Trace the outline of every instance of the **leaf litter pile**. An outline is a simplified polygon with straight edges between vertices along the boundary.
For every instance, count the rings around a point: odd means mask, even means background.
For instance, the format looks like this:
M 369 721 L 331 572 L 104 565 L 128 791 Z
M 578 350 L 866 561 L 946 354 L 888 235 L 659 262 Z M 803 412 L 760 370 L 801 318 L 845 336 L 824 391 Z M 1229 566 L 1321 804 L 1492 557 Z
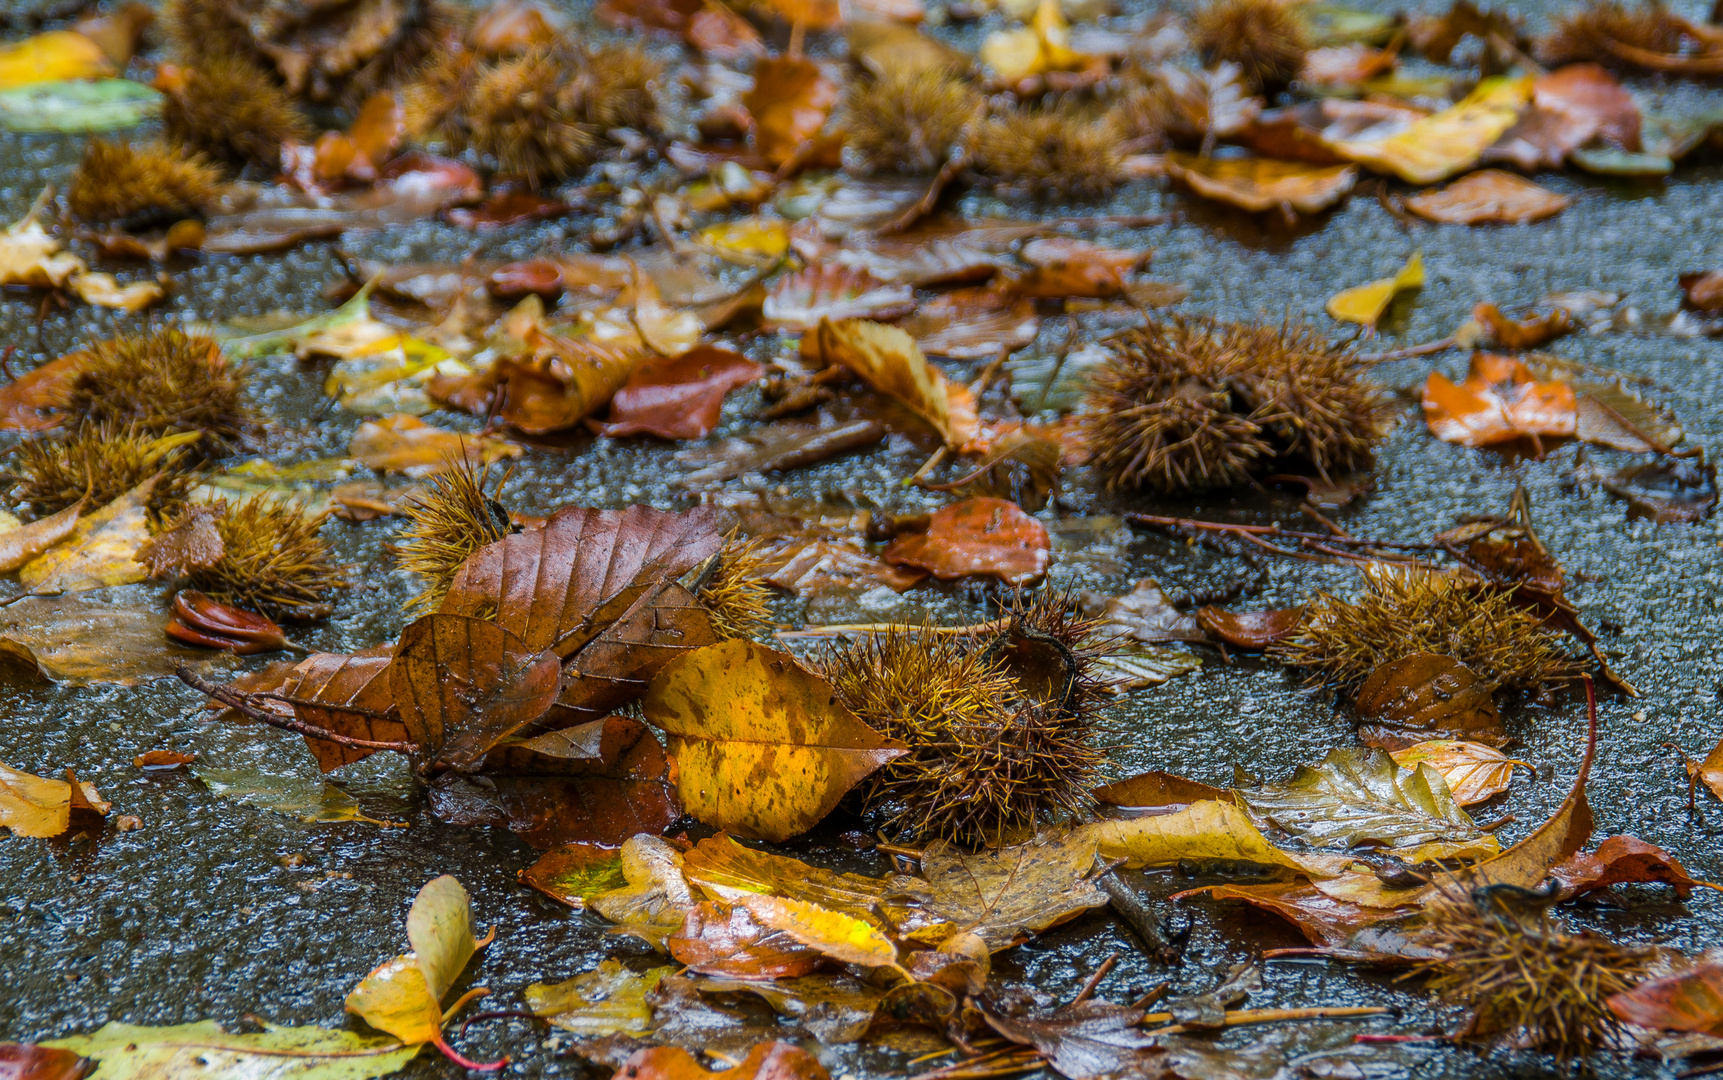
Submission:
M 1512 1060 L 1604 1072 L 1673 1062 L 1697 1076 L 1723 1058 L 1723 964 L 1692 919 L 1718 888 L 1682 865 L 1718 866 L 1703 823 L 1723 794 L 1723 749 L 1709 705 L 1623 769 L 1617 750 L 1668 687 L 1600 596 L 1629 565 L 1590 557 L 1619 543 L 1714 548 L 1715 471 L 1668 401 L 1695 399 L 1580 344 L 1680 350 L 1708 377 L 1723 308 L 1723 264 L 1664 267 L 1669 315 L 1650 317 L 1587 270 L 1534 304 L 1514 292 L 1439 299 L 1470 317 L 1426 326 L 1421 298 L 1453 290 L 1468 229 L 1537 243 L 1587 202 L 1702 182 L 1723 138 L 1723 27 L 1656 5 L 1407 14 L 1277 0 L 1213 0 L 1190 9 L 1068 0 L 604 0 L 580 13 L 532 0 L 172 0 L 167 5 L 23 3 L 0 50 L 0 127 L 57 153 L 0 239 L 6 314 L 0 650 L 8 664 L 0 856 L 72 896 L 120 849 L 199 866 L 197 833 L 148 811 L 163 791 L 239 828 L 357 854 L 298 890 L 364 888 L 369 929 L 330 962 L 378 944 L 367 976 L 297 955 L 267 981 L 315 1022 L 275 1023 L 264 987 L 229 1015 L 186 995 L 68 974 L 89 1025 L 3 1011 L 0 1076 L 382 1077 L 437 1054 L 453 1068 L 654 1078 L 1370 1076 L 1430 1061 L 1482 1076 Z M 1304 301 L 1246 305 L 1154 250 L 1193 228 L 1242 264 L 1313 241 L 1372 199 L 1393 245 L 1305 263 Z M 211 276 L 262 266 L 318 277 L 315 291 L 204 303 Z M 1642 801 L 1682 820 L 1667 848 L 1613 826 L 1616 806 Z M 89 746 L 121 731 L 136 749 L 122 779 Z M 220 917 L 243 927 L 283 899 L 245 892 Z M 515 954 L 497 927 L 574 927 Z M 30 948 L 18 944 L 3 976 L 40 997 Z M 6 900 L 23 942 L 42 903 Z M 1471 485 L 1436 498 L 1408 469 Z M 1331 970 L 1326 990 L 1280 973 Z M 1652 607 L 1685 605 L 1692 578 Z

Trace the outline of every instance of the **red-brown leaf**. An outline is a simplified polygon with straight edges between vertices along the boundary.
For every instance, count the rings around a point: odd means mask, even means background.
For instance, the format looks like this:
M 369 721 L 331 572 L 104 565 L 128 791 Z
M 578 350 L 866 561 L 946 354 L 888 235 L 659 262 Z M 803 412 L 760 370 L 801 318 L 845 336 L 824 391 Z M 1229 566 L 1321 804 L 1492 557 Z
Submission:
M 1211 606 L 1203 606 L 1197 610 L 1197 620 L 1205 630 L 1228 644 L 1243 648 L 1260 649 L 1291 635 L 1297 628 L 1304 612 L 1302 607 L 1250 612 L 1231 612 Z
M 1684 900 L 1696 885 L 1717 889 L 1716 885 L 1694 879 L 1674 857 L 1657 846 L 1630 835 L 1617 835 L 1602 840 L 1594 852 L 1576 854 L 1552 870 L 1550 875 L 1560 885 L 1564 898 L 1600 890 L 1616 884 L 1667 883 Z
M 897 537 L 883 552 L 886 561 L 924 569 L 943 580 L 975 575 L 990 575 L 1017 586 L 1042 577 L 1051 561 L 1051 548 L 1048 530 L 1014 503 L 992 497 L 973 497 L 936 510 L 930 517 L 927 531 Z
M 422 764 L 470 769 L 503 739 L 532 723 L 548 710 L 560 689 L 560 663 L 553 652 L 532 649 L 499 623 L 467 616 L 438 613 L 418 619 L 403 632 L 390 667 L 390 690 L 401 720 Z
M 729 350 L 699 345 L 680 356 L 646 361 L 635 372 L 611 400 L 611 420 L 599 426 L 599 432 L 611 438 L 643 433 L 670 439 L 704 438 L 717 426 L 724 398 L 730 390 L 753 383 L 765 370 L 759 365 Z

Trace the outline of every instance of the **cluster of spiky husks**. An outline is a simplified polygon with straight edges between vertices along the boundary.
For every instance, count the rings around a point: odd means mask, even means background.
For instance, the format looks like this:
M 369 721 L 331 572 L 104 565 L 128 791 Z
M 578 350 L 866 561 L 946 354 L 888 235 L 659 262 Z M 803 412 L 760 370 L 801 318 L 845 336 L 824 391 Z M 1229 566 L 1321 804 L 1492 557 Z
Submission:
M 1423 651 L 1447 656 L 1464 664 L 1482 679 L 1493 684 L 1530 691 L 1578 678 L 1585 667 L 1564 649 L 1562 637 L 1546 627 L 1533 610 L 1514 602 L 1513 590 L 1431 570 L 1374 567 L 1366 573 L 1366 591 L 1351 601 L 1320 592 L 1309 605 L 1295 634 L 1268 647 L 1268 656 L 1309 671 L 1312 682 L 1354 689 L 1380 665 Z
M 169 138 L 218 162 L 238 168 L 253 161 L 271 172 L 280 168 L 283 143 L 309 140 L 313 128 L 266 70 L 247 59 L 218 53 L 201 59 L 196 67 L 176 70 L 159 80 L 165 92 L 162 119 Z
M 199 450 L 212 456 L 247 444 L 259 429 L 259 422 L 242 398 L 242 384 L 212 338 L 167 328 L 101 341 L 89 347 L 67 394 L 66 406 L 75 424 L 107 424 L 149 435 L 202 431 Z
M 1310 327 L 1288 322 L 1278 326 L 1175 317 L 1154 322 L 1110 341 L 1108 359 L 1091 375 L 1088 408 L 1081 421 L 1097 468 L 1111 488 L 1150 489 L 1171 495 L 1237 485 L 1266 464 L 1312 469 L 1323 476 L 1367 468 L 1388 423 L 1380 396 L 1360 379 L 1362 369 L 1353 352 L 1334 346 Z
M 165 20 L 178 56 L 198 68 L 213 60 L 238 59 L 264 68 L 292 94 L 315 103 L 356 105 L 374 91 L 396 85 L 457 32 L 458 23 L 451 10 L 436 0 L 196 0 L 172 0 Z
M 220 195 L 225 185 L 220 170 L 200 154 L 156 142 L 135 144 L 94 137 L 88 144 L 67 189 L 68 206 L 73 215 L 88 222 L 111 222 L 135 227 L 166 223 L 197 215 Z
M 1015 111 L 983 120 L 973 136 L 973 165 L 977 172 L 997 182 L 1034 193 L 1075 198 L 1092 198 L 1107 194 L 1123 180 L 1123 156 L 1119 134 L 1105 118 L 1092 118 L 1071 110 Z
M 326 617 L 332 612 L 335 593 L 349 585 L 346 573 L 334 562 L 331 551 L 319 533 L 325 517 L 309 513 L 303 504 L 281 500 L 269 494 L 257 494 L 226 508 L 215 520 L 225 549 L 221 559 L 212 566 L 191 571 L 187 584 L 219 601 L 260 613 L 281 621 L 307 621 Z
M 1228 61 L 1239 65 L 1244 77 L 1260 90 L 1287 86 L 1301 72 L 1309 46 L 1304 26 L 1289 4 L 1280 0 L 1210 0 L 1193 18 L 1193 39 L 1205 62 L 1212 65 Z
M 489 167 L 534 181 L 561 180 L 576 175 L 599 159 L 606 133 L 621 128 L 649 128 L 656 120 L 655 86 L 662 67 L 636 46 L 618 46 L 590 53 L 562 42 L 510 56 L 485 59 L 469 53 L 452 54 L 430 65 L 407 95 L 405 108 L 409 130 L 435 134 L 457 152 L 471 152 Z
M 716 557 L 716 563 L 695 590 L 696 597 L 710 614 L 713 628 L 721 640 L 755 638 L 772 627 L 769 599 L 773 589 L 766 583 L 769 561 L 764 539 L 730 540 Z
M 158 516 L 170 513 L 183 504 L 194 482 L 194 457 L 182 436 L 159 436 L 106 423 L 80 426 L 64 433 L 20 442 L 13 454 L 13 496 L 29 505 L 37 515 L 51 514 L 86 499 L 90 509 L 106 505 L 156 474 L 162 475 L 152 490 L 151 508 Z
M 1547 898 L 1509 886 L 1485 886 L 1461 895 L 1441 896 L 1425 908 L 1427 924 L 1414 940 L 1438 955 L 1418 963 L 1413 973 L 1428 976 L 1428 986 L 1443 1000 L 1468 1008 L 1473 1013 L 1461 1037 L 1539 1050 L 1566 1062 L 1614 1043 L 1622 1026 L 1606 1004 L 1609 996 L 1627 990 L 1647 977 L 1655 955 L 1653 949 L 1628 946 L 1591 932 L 1573 933 L 1547 912 Z
M 822 666 L 840 701 L 877 730 L 906 744 L 909 751 L 873 776 L 863 794 L 866 807 L 889 814 L 888 827 L 908 835 L 994 845 L 1031 829 L 1043 818 L 1084 814 L 1092 804 L 1088 793 L 1106 758 L 1095 742 L 1100 688 L 1092 669 L 1097 654 L 1093 623 L 1071 615 L 1066 598 L 1049 596 L 1015 612 L 1006 632 L 966 637 L 936 632 L 930 628 L 896 627 L 830 652 Z
M 1614 0 L 1596 0 L 1556 21 L 1549 35 L 1537 42 L 1538 59 L 1551 65 L 1590 60 L 1617 67 L 1684 74 L 1723 75 L 1723 29 L 1698 25 L 1684 19 L 1655 0 L 1631 8 Z
M 968 128 L 981 109 L 982 97 L 972 84 L 951 70 L 936 68 L 889 69 L 874 78 L 860 78 L 849 83 L 844 114 L 845 148 L 859 172 L 926 174 L 936 172 L 962 148 Z
M 409 601 L 408 607 L 425 614 L 438 609 L 463 562 L 474 552 L 515 532 L 508 510 L 497 497 L 508 476 L 501 476 L 493 489 L 487 490 L 490 470 L 463 456 L 429 478 L 424 494 L 410 498 L 404 508 L 408 523 L 394 549 L 400 566 L 423 580 L 423 590 Z

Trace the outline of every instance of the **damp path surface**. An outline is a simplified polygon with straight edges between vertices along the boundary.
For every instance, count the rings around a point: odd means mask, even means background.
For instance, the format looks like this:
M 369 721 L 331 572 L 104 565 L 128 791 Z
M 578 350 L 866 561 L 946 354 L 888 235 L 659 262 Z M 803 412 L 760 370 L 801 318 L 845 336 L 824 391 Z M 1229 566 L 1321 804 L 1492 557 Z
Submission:
M 409 828 L 316 823 L 223 800 L 182 772 L 142 775 L 130 762 L 146 749 L 188 749 L 218 767 L 316 770 L 298 738 L 262 728 L 212 725 L 192 692 L 170 680 L 133 689 L 63 689 L 8 672 L 0 682 L 0 762 L 45 775 L 70 765 L 143 828 L 64 849 L 28 839 L 0 838 L 0 1039 L 34 1040 L 91 1030 L 112 1019 L 152 1025 L 261 1016 L 277 1023 L 342 1025 L 342 997 L 366 971 L 405 948 L 404 916 L 415 891 L 434 874 L 454 873 L 472 894 L 475 923 L 498 930 L 456 987 L 490 986 L 483 1008 L 519 1008 L 525 985 L 579 975 L 609 955 L 643 963 L 646 949 L 516 883 L 535 853 L 504 831 L 443 826 L 423 811 L 399 762 L 368 761 L 347 782 L 369 815 L 404 820 Z M 1485 299 L 1512 313 L 1555 291 L 1618 291 L 1651 327 L 1676 310 L 1678 273 L 1718 266 L 1723 167 L 1699 164 L 1660 184 L 1545 174 L 1538 181 L 1574 199 L 1561 215 L 1536 225 L 1480 228 L 1402 224 L 1371 196 L 1372 180 L 1339 209 L 1292 231 L 1265 228 L 1143 182 L 1100 205 L 1061 207 L 969 198 L 972 214 L 1176 214 L 1168 225 L 1096 232 L 1101 242 L 1154 249 L 1152 276 L 1191 288 L 1182 310 L 1239 317 L 1321 316 L 1333 291 L 1390 274 L 1414 250 L 1422 250 L 1429 281 L 1416 297 L 1396 304 L 1382 337 L 1385 349 L 1443 337 Z M 1642 698 L 1604 694 L 1591 798 L 1601 836 L 1628 832 L 1670 850 L 1700 879 L 1723 880 L 1723 805 L 1704 795 L 1690 815 L 1684 775 L 1665 741 L 1702 755 L 1723 733 L 1723 676 L 1713 658 L 1722 632 L 1723 522 L 1671 527 L 1628 521 L 1621 502 L 1564 483 L 1583 452 L 1569 445 L 1536 462 L 1438 443 L 1427 432 L 1404 394 L 1371 497 L 1335 516 L 1355 535 L 1421 539 L 1463 515 L 1504 510 L 1516 484 L 1526 485 L 1543 539 L 1570 574 L 1570 597 Z M 1328 695 L 1306 691 L 1280 669 L 1210 657 L 1197 673 L 1133 694 L 1115 710 L 1118 776 L 1153 768 L 1226 785 L 1236 766 L 1274 780 L 1354 739 Z M 56 356 L 81 341 L 159 319 L 327 311 L 323 288 L 341 276 L 336 244 L 314 243 L 280 254 L 174 263 L 171 300 L 146 319 L 75 307 L 39 318 L 38 297 L 0 296 L 0 344 L 16 345 L 15 371 Z M 538 513 L 560 504 L 680 506 L 672 447 L 640 439 L 611 444 L 580 435 L 525 455 L 510 492 L 517 509 Z M 1723 342 L 1645 331 L 1564 337 L 1551 351 L 1648 378 L 1685 423 L 1689 444 L 1723 447 Z M 1252 1007 L 1388 1004 L 1405 1010 L 1400 1020 L 1230 1033 L 1228 1044 L 1269 1037 L 1293 1053 L 1346 1052 L 1352 1032 L 1456 1026 L 1418 991 L 1336 964 L 1271 963 Z M 1126 1001 L 1168 976 L 1113 919 L 1095 913 L 997 958 L 997 976 L 1066 1000 L 1110 952 L 1124 954 L 1101 995 Z M 1583 702 L 1571 693 L 1511 713 L 1516 754 L 1539 768 L 1478 815 L 1516 814 L 1502 840 L 1518 840 L 1556 809 L 1577 769 L 1584 741 Z M 330 525 L 329 533 L 364 585 L 303 642 L 343 652 L 395 635 L 414 587 L 383 551 L 398 522 Z M 1193 588 L 1237 572 L 1147 534 L 1116 543 L 1116 527 L 1088 549 L 1059 552 L 1051 584 L 1118 593 L 1144 575 Z M 278 357 L 253 364 L 252 390 L 298 458 L 341 453 L 358 421 L 321 397 L 321 369 Z M 343 240 L 343 251 L 381 261 L 519 257 L 576 241 L 575 220 L 472 234 L 433 222 Z M 1723 938 L 1723 895 L 1701 889 L 1684 905 L 1660 887 L 1625 890 L 1626 907 L 1575 909 L 1573 920 L 1621 938 L 1699 951 Z M 1172 977 L 1178 993 L 1209 990 L 1230 965 L 1302 940 L 1283 924 L 1234 903 L 1186 903 L 1193 947 Z M 846 495 L 884 511 L 921 511 L 940 500 L 897 486 L 925 453 L 912 440 L 892 438 L 875 451 L 783 477 L 788 495 Z M 1048 523 L 1140 510 L 1269 520 L 1297 513 L 1291 501 L 1268 495 L 1181 502 L 1113 500 L 1080 470 Z M 0 135 L 0 211 L 16 218 L 45 184 L 64 185 L 83 138 Z M 1537 1075 L 1551 1066 L 1535 1056 L 1417 1048 L 1359 1053 L 1359 1075 L 1442 1077 Z M 936 584 L 890 605 L 784 605 L 785 621 L 974 620 L 987 611 L 978 592 Z M 527 1025 L 511 1020 L 475 1028 L 463 1048 L 475 1059 L 510 1054 L 520 1075 L 579 1075 L 583 1068 Z M 1317 588 L 1355 588 L 1345 571 L 1276 563 L 1263 604 L 1295 602 Z M 784 849 L 820 864 L 879 874 L 890 868 L 837 843 L 840 824 Z M 828 1053 L 832 1075 L 885 1076 L 900 1072 L 905 1055 L 844 1046 Z M 1391 390 L 1415 389 L 1432 367 L 1458 378 L 1463 355 L 1382 365 L 1374 376 Z M 1672 1076 L 1675 1067 L 1597 1057 L 1599 1076 Z M 753 390 L 731 396 L 722 433 L 747 430 L 760 399 Z M 1715 104 L 1703 91 L 1639 84 L 1648 96 Z M 404 1076 L 455 1075 L 456 1067 L 426 1054 Z M 1149 876 L 1164 893 L 1200 883 L 1166 872 Z M 1626 458 L 1586 449 L 1584 460 L 1609 469 Z

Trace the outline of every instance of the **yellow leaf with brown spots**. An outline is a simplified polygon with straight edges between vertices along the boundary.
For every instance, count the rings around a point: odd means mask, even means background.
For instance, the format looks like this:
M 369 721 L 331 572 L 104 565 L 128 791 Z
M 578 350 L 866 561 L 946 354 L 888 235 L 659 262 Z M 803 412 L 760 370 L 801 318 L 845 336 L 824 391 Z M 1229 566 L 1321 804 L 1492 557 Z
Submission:
M 667 733 L 668 747 L 678 764 L 678 791 L 686 811 L 700 821 L 744 837 L 780 842 L 808 830 L 834 808 L 843 795 L 872 772 L 907 751 L 903 743 L 879 735 L 835 699 L 829 683 L 800 666 L 793 657 L 746 640 L 731 640 L 687 653 L 663 669 L 651 684 L 643 703 L 645 719 Z
M 19 573 L 20 582 L 32 593 L 49 595 L 131 584 L 148 578 L 147 568 L 135 559 L 140 547 L 150 538 L 146 508 L 157 478 L 152 477 L 106 506 L 80 519 L 68 538 L 23 566 Z

